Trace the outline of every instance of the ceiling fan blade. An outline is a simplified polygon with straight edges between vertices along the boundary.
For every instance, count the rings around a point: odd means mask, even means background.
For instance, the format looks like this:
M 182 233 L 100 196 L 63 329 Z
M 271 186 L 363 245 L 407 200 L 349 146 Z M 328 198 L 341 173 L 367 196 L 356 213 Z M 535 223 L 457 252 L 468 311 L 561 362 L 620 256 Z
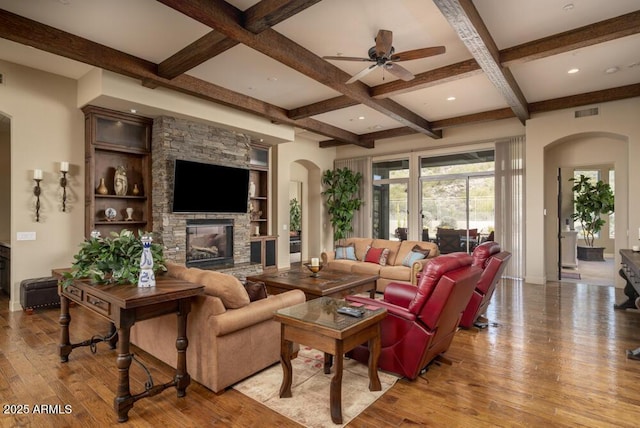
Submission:
M 376 45 L 376 55 L 379 57 L 384 57 L 388 58 L 391 54 L 393 37 L 392 31 L 386 30 L 379 30 L 377 35 L 375 39 Z
M 387 70 L 392 74 L 401 79 L 407 81 L 414 79 L 415 76 L 409 71 L 403 67 L 399 65 L 392 63 L 386 63 L 384 66 L 386 70 Z
M 394 54 L 389 59 L 396 62 L 398 61 L 402 61 L 419 59 L 437 55 L 442 54 L 446 52 L 445 46 L 438 46 L 434 47 L 431 47 L 406 51 Z
M 321 58 L 329 60 L 338 60 L 353 61 L 357 61 L 371 62 L 375 61 L 369 58 L 357 57 L 332 56 L 324 56 Z
M 376 65 L 378 64 L 372 64 L 355 75 L 350 78 L 346 83 L 349 84 L 355 82 L 369 73 L 378 66 Z

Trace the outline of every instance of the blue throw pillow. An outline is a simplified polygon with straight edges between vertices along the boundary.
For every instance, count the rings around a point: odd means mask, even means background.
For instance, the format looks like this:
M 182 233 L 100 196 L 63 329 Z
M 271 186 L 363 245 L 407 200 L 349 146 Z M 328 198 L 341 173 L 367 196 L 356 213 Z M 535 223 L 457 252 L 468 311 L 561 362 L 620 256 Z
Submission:
M 426 250 L 421 248 L 417 245 L 412 249 L 412 251 L 407 254 L 403 260 L 402 265 L 409 267 L 411 267 L 415 261 L 423 259 L 428 257 L 430 250 Z
M 336 250 L 335 259 L 357 260 L 355 254 L 355 248 L 352 244 L 347 246 L 336 246 Z

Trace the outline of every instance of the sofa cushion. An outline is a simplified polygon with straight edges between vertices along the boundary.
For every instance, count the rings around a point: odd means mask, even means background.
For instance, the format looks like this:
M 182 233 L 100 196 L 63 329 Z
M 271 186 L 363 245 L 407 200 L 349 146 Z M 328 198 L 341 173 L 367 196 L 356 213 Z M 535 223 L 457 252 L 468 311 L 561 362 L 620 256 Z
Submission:
M 346 272 L 351 272 L 353 266 L 361 263 L 361 262 L 349 260 L 333 260 L 328 262 L 326 268 L 333 270 L 336 270 Z
M 368 238 L 346 238 L 346 244 L 355 244 L 355 251 L 357 260 L 363 261 L 366 253 L 367 247 L 372 246 L 372 239 Z
M 205 294 L 220 298 L 226 308 L 233 309 L 243 307 L 249 305 L 250 301 L 249 296 L 241 282 L 235 277 L 231 275 L 219 272 L 194 268 L 188 268 L 184 274 L 183 279 L 190 282 L 203 285 Z
M 355 245 L 352 243 L 345 245 L 336 245 L 335 260 L 343 259 L 352 260 L 356 260 L 355 251 Z
M 379 274 L 381 278 L 397 281 L 410 282 L 411 280 L 411 269 L 404 266 L 388 266 L 381 267 Z
M 400 266 L 407 255 L 414 249 L 416 245 L 423 250 L 430 250 L 428 258 L 432 258 L 439 255 L 438 246 L 434 243 L 430 242 L 418 241 L 402 241 L 394 264 Z
M 403 266 L 411 267 L 415 261 L 423 259 L 429 257 L 430 249 L 422 249 L 419 245 L 415 245 L 412 249 L 404 258 L 402 262 Z
M 247 280 L 244 286 L 247 293 L 251 302 L 267 298 L 267 292 L 265 283 L 261 281 L 254 282 L 254 281 Z
M 374 239 L 370 246 L 377 248 L 389 248 L 389 254 L 387 260 L 387 265 L 395 265 L 400 263 L 396 260 L 398 251 L 401 245 L 401 241 L 396 241 L 380 239 Z
M 351 272 L 358 273 L 368 274 L 373 275 L 379 275 L 381 267 L 380 265 L 372 263 L 366 263 L 360 262 L 352 266 Z
M 369 247 L 366 252 L 364 261 L 370 263 L 375 263 L 381 266 L 385 266 L 387 262 L 387 259 L 389 255 L 389 248 L 379 248 Z

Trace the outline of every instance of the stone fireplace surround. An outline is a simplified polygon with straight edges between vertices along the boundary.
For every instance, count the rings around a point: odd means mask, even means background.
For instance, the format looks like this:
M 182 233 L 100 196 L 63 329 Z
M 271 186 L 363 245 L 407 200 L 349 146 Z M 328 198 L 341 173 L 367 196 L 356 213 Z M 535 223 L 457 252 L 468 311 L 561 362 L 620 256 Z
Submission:
M 233 236 L 233 256 L 236 267 L 231 269 L 231 273 L 241 278 L 261 272 L 263 268 L 258 264 L 250 264 L 250 214 L 218 213 L 172 213 L 174 161 L 179 159 L 245 168 L 249 168 L 250 136 L 210 125 L 167 116 L 160 116 L 154 120 L 152 135 L 152 174 L 153 230 L 156 236 L 160 238 L 166 259 L 181 264 L 186 263 L 186 220 L 203 219 L 232 219 L 234 227 Z M 225 183 L 202 183 L 201 192 L 203 197 L 216 197 L 216 188 Z

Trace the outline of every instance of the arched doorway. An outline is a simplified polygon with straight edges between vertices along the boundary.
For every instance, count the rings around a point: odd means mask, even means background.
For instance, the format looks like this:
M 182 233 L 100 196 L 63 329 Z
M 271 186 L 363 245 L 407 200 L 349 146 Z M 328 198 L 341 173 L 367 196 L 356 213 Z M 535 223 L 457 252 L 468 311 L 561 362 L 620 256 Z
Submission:
M 568 274 L 562 275 L 562 281 L 602 285 L 621 285 L 620 280 L 615 273 L 620 262 L 619 249 L 625 247 L 627 241 L 626 232 L 628 228 L 628 187 L 626 178 L 628 174 L 628 139 L 617 134 L 597 132 L 587 132 L 564 137 L 548 145 L 544 151 L 545 187 L 545 263 L 546 275 L 549 280 L 557 280 L 566 269 Z M 578 260 L 574 266 L 562 259 L 569 249 L 566 245 L 584 245 L 578 235 L 575 243 L 568 243 L 566 225 L 573 208 L 570 178 L 576 173 L 587 171 L 595 173 L 605 181 L 615 183 L 615 217 L 608 221 L 609 225 L 603 230 L 599 245 L 605 246 L 605 262 L 583 262 Z M 569 230 L 573 224 L 569 220 Z M 614 180 L 617 175 L 621 180 Z M 563 269 L 563 265 L 571 267 Z
M 321 237 L 321 211 L 322 207 L 321 200 L 321 169 L 315 164 L 307 160 L 297 160 L 290 163 L 289 170 L 289 194 L 287 205 L 291 206 L 291 201 L 294 197 L 299 204 L 301 215 L 301 223 L 299 239 L 292 245 L 290 232 L 290 262 L 297 263 L 308 261 L 312 257 L 319 257 Z

